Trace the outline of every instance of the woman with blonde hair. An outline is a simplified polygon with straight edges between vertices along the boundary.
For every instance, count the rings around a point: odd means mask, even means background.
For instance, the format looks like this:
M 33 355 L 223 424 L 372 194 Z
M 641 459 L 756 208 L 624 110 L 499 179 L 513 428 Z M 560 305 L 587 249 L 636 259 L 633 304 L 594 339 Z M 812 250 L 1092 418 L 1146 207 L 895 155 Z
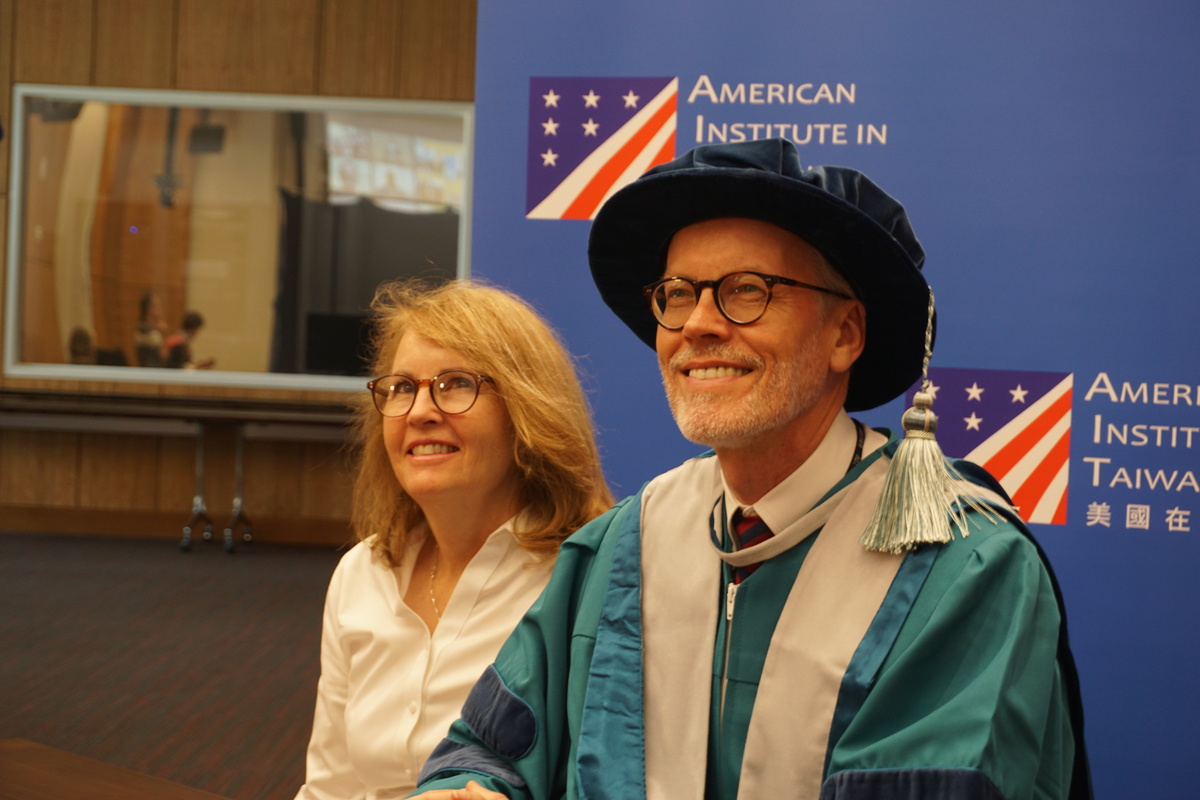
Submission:
M 414 789 L 419 768 L 457 716 L 468 692 L 547 581 L 559 543 L 583 523 L 605 511 L 613 501 L 603 479 L 587 404 L 568 353 L 548 326 L 525 302 L 503 290 L 467 280 L 435 286 L 411 282 L 391 282 L 379 288 L 373 303 L 373 379 L 356 410 L 357 469 L 352 522 L 360 542 L 341 559 L 329 586 L 324 617 L 318 697 L 303 786 L 297 799 L 404 797 Z

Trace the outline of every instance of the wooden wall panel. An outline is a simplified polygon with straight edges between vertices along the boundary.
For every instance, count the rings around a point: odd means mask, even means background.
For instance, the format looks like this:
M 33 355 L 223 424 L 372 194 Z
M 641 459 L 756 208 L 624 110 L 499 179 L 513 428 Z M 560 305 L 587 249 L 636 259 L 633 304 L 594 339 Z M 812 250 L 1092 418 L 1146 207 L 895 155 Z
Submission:
M 171 88 L 174 80 L 175 2 L 163 0 L 97 0 L 95 27 L 95 68 L 94 81 L 96 85 L 160 89 Z
M 6 429 L 0 432 L 0 504 L 13 504 L 72 507 L 78 505 L 79 471 L 79 433 L 16 430 Z
M 397 40 L 395 92 L 398 98 L 474 101 L 476 0 L 405 0 L 400 6 L 399 35 Z
M 315 94 L 317 83 L 319 0 L 179 0 L 178 48 L 176 55 L 176 88 L 182 89 L 293 94 Z
M 15 37 L 14 48 L 13 78 L 16 82 L 87 85 L 92 83 L 92 68 L 93 0 L 16 0 L 13 28 Z
M 352 476 L 350 462 L 347 451 L 341 445 L 317 443 L 304 444 L 300 479 L 303 487 L 303 503 L 300 516 L 318 518 L 350 519 L 351 510 Z
M 246 514 L 253 520 L 264 515 L 283 516 L 301 516 L 304 488 L 298 474 L 297 466 L 303 462 L 303 444 L 298 442 L 276 441 L 250 441 L 245 443 L 244 469 L 245 473 L 244 501 Z M 279 479 L 286 474 L 287 479 Z
M 157 469 L 158 479 L 155 506 L 160 512 L 177 515 L 177 532 L 181 532 L 181 528 L 190 515 L 196 487 L 195 464 L 196 438 L 168 437 L 161 440 L 158 456 Z
M 321 65 L 318 78 L 319 94 L 356 97 L 393 97 L 394 63 L 396 59 L 397 22 L 399 17 L 397 0 L 324 0 L 321 32 Z
M 252 521 L 258 516 L 349 519 L 351 482 L 347 461 L 342 446 L 335 443 L 323 443 L 284 441 L 251 441 L 246 443 L 245 458 L 245 508 Z
M 85 433 L 80 436 L 79 506 L 83 508 L 156 511 L 159 453 L 162 441 L 159 437 L 144 435 Z
M 321 55 L 318 92 L 331 95 L 466 101 L 474 100 L 476 0 L 325 0 L 321 34 Z

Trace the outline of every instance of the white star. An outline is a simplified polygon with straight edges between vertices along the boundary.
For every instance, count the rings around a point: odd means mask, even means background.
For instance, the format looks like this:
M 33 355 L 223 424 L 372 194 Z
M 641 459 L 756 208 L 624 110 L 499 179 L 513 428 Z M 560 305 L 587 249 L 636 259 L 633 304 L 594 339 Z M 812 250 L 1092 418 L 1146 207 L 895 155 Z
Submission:
M 558 157 L 558 154 L 554 153 L 553 150 L 548 148 L 548 150 L 544 153 L 540 154 L 543 159 L 543 166 L 556 166 L 556 161 Z
M 930 383 L 927 389 L 923 389 L 930 395 L 932 399 L 936 401 L 937 395 L 938 390 L 939 391 L 940 387 L 934 384 L 930 380 Z
M 582 96 L 585 102 L 585 108 L 598 108 L 598 103 L 600 96 L 595 94 L 593 90 L 589 90 L 587 95 Z
M 557 103 L 561 96 L 556 94 L 552 89 L 546 94 L 542 95 L 545 102 L 545 107 L 548 108 L 553 107 L 557 108 L 558 107 Z
M 599 126 L 600 125 L 590 118 L 586 123 L 582 123 L 582 127 L 584 128 L 584 136 L 597 136 L 597 131 Z
M 984 388 L 978 387 L 977 383 L 973 383 L 971 387 L 967 387 L 965 390 L 968 394 L 968 401 L 973 400 L 981 401 Z
M 1026 395 L 1028 394 L 1028 390 L 1023 390 L 1019 383 L 1015 390 L 1009 390 L 1013 397 L 1013 402 L 1019 402 L 1024 404 L 1026 401 Z
M 625 108 L 636 108 L 640 97 L 630 90 L 628 94 L 622 97 L 625 102 Z
M 963 418 L 967 425 L 966 430 L 980 430 L 980 423 L 982 422 L 982 418 L 977 417 L 973 411 L 971 417 Z
M 556 122 L 550 117 L 547 122 L 541 123 L 544 128 L 545 135 L 557 135 L 557 129 L 560 124 Z

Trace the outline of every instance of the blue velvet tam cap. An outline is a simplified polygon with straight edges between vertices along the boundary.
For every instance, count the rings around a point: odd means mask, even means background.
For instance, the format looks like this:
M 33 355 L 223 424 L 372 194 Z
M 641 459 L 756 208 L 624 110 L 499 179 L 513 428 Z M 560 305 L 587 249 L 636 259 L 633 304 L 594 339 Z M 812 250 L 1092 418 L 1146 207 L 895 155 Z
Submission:
M 902 206 L 859 171 L 843 167 L 821 166 L 803 169 L 795 145 L 781 138 L 734 144 L 700 145 L 677 159 L 653 168 L 614 194 L 598 211 L 590 232 L 589 257 L 593 278 L 606 304 L 647 344 L 654 348 L 657 324 L 641 288 L 662 277 L 668 245 L 675 232 L 694 223 L 725 217 L 749 218 L 771 223 L 802 238 L 825 256 L 832 266 L 844 276 L 866 309 L 867 329 L 865 349 L 853 368 L 845 408 L 851 412 L 876 407 L 904 393 L 922 374 L 930 290 L 920 272 L 925 256 Z

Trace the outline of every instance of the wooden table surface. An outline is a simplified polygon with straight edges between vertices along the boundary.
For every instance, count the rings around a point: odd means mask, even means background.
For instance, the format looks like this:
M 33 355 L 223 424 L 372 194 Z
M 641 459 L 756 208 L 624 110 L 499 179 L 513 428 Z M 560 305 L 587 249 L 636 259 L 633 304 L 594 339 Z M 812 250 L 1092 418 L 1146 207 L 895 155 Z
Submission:
M 0 739 L 0 800 L 225 800 L 216 795 L 22 739 Z

